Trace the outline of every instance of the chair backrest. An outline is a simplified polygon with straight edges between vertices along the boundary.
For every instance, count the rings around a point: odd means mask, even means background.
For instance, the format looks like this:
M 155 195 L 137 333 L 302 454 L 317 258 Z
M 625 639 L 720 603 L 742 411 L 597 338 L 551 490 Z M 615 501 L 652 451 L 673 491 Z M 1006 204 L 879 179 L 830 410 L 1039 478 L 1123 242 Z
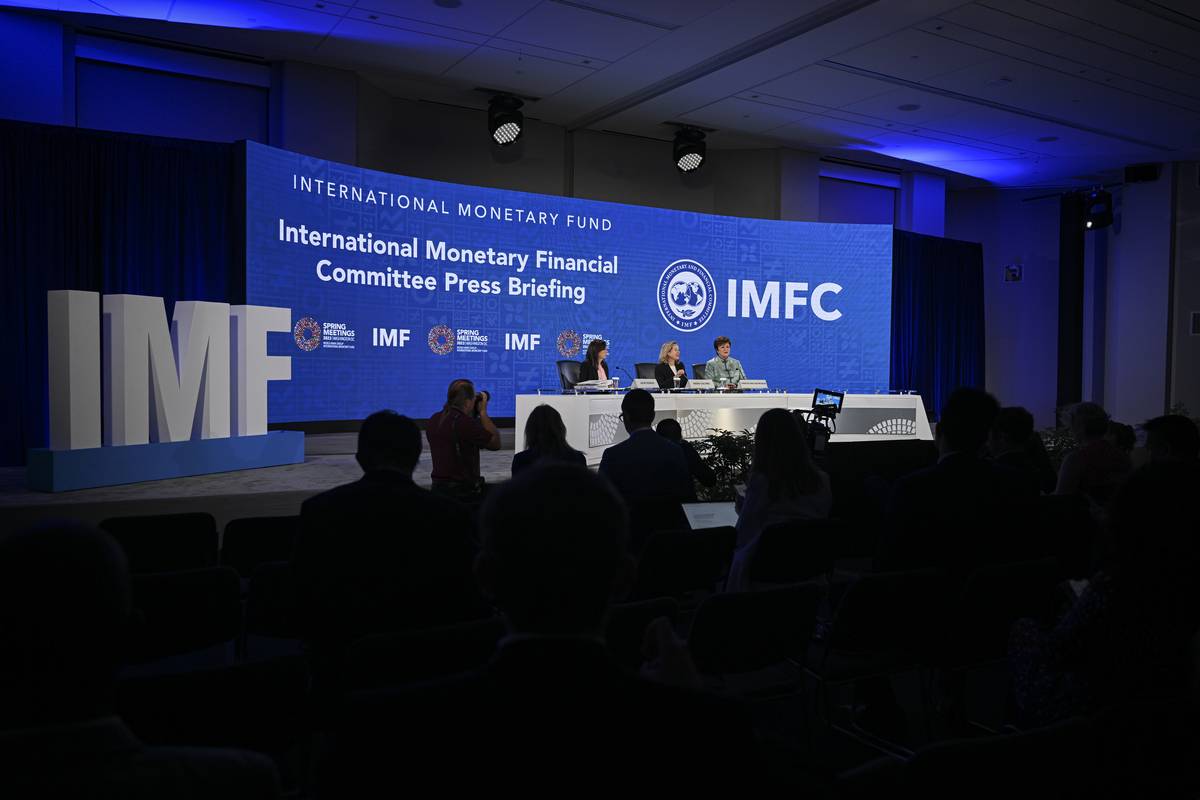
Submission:
M 360 639 L 351 644 L 346 654 L 342 678 L 342 689 L 345 693 L 418 682 L 459 673 L 484 666 L 495 651 L 496 644 L 505 634 L 505 625 L 499 617 L 409 632 L 372 635 Z
M 130 661 L 143 662 L 203 649 L 236 640 L 241 630 L 242 615 L 240 581 L 236 572 L 226 566 L 162 573 L 137 574 L 132 577 L 133 602 L 142 619 L 142 623 L 132 643 Z
M 220 564 L 236 569 L 242 578 L 248 579 L 260 564 L 287 560 L 291 557 L 299 525 L 299 516 L 273 516 L 245 518 L 232 520 L 226 525 L 221 545 Z
M 692 366 L 692 372 L 693 378 L 701 380 L 705 378 L 706 363 L 694 363 Z
M 246 602 L 245 619 L 245 633 L 275 638 L 300 639 L 304 633 L 300 617 L 299 599 L 295 577 L 290 563 L 283 561 L 261 563 L 251 574 Z
M 1059 558 L 1070 577 L 1082 579 L 1088 577 L 1092 573 L 1101 535 L 1099 526 L 1091 513 L 1088 501 L 1081 495 L 1052 495 L 1037 498 L 1034 512 L 1036 517 L 1026 534 L 1036 537 L 1031 555 L 1053 555 Z
M 944 636 L 940 637 L 945 646 L 944 664 L 965 664 L 1004 658 L 1007 653 L 1009 634 L 1013 622 L 1023 617 L 1049 621 L 1055 611 L 1058 586 L 1063 579 L 1061 567 L 1056 559 L 1050 557 L 1037 560 L 981 567 L 969 574 L 958 598 L 948 609 L 948 626 Z
M 951 598 L 948 579 L 937 569 L 862 575 L 847 588 L 835 611 L 828 640 L 829 648 L 854 653 L 889 654 L 905 653 L 922 655 L 943 629 L 944 611 Z
M 818 609 L 826 589 L 818 583 L 803 583 L 763 591 L 716 594 L 703 602 L 697 610 L 688 639 L 688 646 L 698 669 L 704 674 L 733 674 L 754 671 L 779 663 L 789 657 L 803 655 L 812 634 Z
M 661 531 L 652 535 L 641 553 L 633 597 L 643 599 L 659 597 L 681 597 L 691 592 L 714 590 L 718 581 L 728 572 L 736 541 L 736 531 L 731 525 L 706 529 Z
M 572 389 L 579 380 L 579 376 L 581 366 L 580 362 L 571 360 L 558 360 L 556 364 L 562 390 L 566 391 Z
M 774 524 L 765 528 L 760 536 L 758 545 L 749 568 L 749 580 L 754 583 L 792 584 L 831 573 L 839 541 L 848 534 L 848 527 L 838 519 L 821 520 L 793 520 Z
M 655 378 L 655 370 L 658 363 L 648 362 L 635 362 L 635 376 L 640 379 L 651 379 Z
M 609 653 L 616 662 L 627 670 L 636 671 L 643 661 L 642 649 L 646 630 L 651 621 L 663 616 L 675 623 L 679 620 L 679 604 L 671 597 L 660 597 L 641 601 L 614 605 L 610 607 L 605 632 L 605 639 Z
M 650 539 L 656 532 L 688 530 L 689 523 L 681 504 L 677 498 L 653 495 L 644 497 L 627 498 L 630 524 L 630 535 L 629 550 L 636 554 L 641 554 Z
M 153 573 L 197 569 L 216 566 L 218 562 L 218 534 L 215 520 L 211 514 L 199 512 L 188 513 L 106 518 L 99 526 L 113 537 L 124 550 L 132 573 Z

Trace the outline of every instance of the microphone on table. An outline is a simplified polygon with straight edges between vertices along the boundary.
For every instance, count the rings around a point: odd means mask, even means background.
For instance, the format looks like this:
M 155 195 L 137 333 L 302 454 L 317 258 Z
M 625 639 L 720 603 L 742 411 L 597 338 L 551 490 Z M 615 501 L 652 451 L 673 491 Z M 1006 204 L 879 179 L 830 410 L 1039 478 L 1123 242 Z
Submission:
M 631 386 L 634 379 L 626 369 L 622 366 L 616 365 L 616 368 L 626 375 L 629 380 Z

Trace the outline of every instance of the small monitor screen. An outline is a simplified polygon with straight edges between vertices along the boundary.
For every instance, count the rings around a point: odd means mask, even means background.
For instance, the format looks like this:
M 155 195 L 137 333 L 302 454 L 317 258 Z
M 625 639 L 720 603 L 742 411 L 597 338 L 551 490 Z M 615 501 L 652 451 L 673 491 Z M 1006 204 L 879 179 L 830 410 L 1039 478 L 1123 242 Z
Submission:
M 835 414 L 841 410 L 844 397 L 844 393 L 829 390 L 815 389 L 813 399 L 813 408 L 823 408 Z

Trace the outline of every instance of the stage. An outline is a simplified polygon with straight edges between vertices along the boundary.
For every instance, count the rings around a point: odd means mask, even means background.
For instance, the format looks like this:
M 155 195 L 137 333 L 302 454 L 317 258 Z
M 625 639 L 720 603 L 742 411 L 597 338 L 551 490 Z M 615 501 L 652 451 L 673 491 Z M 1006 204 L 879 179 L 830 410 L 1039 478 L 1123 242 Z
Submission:
M 307 434 L 304 463 L 56 493 L 35 492 L 26 487 L 25 467 L 0 468 L 0 514 L 5 529 L 20 527 L 43 519 L 64 517 L 94 523 L 113 516 L 205 511 L 214 515 L 220 531 L 229 520 L 243 517 L 297 514 L 304 499 L 328 489 L 357 479 L 363 474 L 354 458 L 357 433 Z M 509 479 L 515 440 L 513 428 L 501 428 L 502 448 L 498 451 L 481 451 L 481 472 L 490 483 Z M 431 463 L 427 445 L 413 477 L 418 484 L 429 487 Z

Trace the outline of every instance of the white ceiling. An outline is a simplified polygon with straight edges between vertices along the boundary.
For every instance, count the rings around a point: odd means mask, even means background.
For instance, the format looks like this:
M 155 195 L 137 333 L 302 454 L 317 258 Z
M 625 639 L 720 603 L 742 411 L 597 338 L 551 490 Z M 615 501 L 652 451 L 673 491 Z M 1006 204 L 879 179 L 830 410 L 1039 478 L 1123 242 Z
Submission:
M 192 0 L 35 0 L 9 4 L 55 12 L 92 31 L 105 29 L 267 59 L 297 59 L 355 70 L 396 96 L 484 108 L 484 86 L 526 95 L 526 114 L 553 124 L 670 139 L 675 121 L 711 128 L 711 148 L 788 146 L 870 163 L 913 168 L 913 162 L 947 173 L 957 186 L 983 181 L 1004 186 L 1057 186 L 1104 181 L 1127 163 L 1200 159 L 1200 3 L 1190 0 L 684 0 L 231 0 L 222 3 Z

